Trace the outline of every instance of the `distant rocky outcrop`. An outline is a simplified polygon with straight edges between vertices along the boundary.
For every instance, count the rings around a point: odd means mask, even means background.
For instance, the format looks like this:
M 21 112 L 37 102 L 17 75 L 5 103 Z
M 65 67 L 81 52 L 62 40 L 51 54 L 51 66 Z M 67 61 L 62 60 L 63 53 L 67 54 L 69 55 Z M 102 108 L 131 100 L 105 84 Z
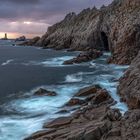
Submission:
M 26 37 L 25 36 L 21 36 L 21 37 L 15 39 L 15 41 L 26 41 Z
M 32 39 L 28 41 L 24 42 L 19 45 L 22 45 L 33 46 L 35 44 L 39 41 L 40 37 L 36 36 L 38 37 L 35 37 Z
M 32 45 L 41 46 L 44 48 L 65 49 L 80 50 L 85 50 L 85 48 L 90 47 L 99 50 L 108 50 L 112 52 L 112 57 L 107 61 L 111 63 L 124 64 L 130 64 L 131 62 L 137 54 L 140 49 L 140 40 L 139 42 L 140 34 L 140 0 L 114 0 L 110 5 L 106 7 L 104 6 L 99 9 L 94 8 L 89 10 L 89 8 L 84 10 L 80 13 L 76 15 L 75 13 L 70 13 L 66 16 L 64 20 L 48 28 L 48 32 L 39 39 L 33 43 L 32 40 L 28 44 Z

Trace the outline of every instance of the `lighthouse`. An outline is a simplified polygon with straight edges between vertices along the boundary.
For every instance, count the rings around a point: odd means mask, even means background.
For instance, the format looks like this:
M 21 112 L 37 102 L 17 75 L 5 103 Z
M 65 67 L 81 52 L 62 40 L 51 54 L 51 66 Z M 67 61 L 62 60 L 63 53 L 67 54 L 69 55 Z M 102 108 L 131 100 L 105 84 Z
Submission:
M 7 37 L 7 33 L 5 33 L 5 35 L 4 39 L 7 40 L 8 38 Z
M 8 40 L 7 35 L 7 34 L 6 32 L 4 38 L 1 39 L 3 40 Z

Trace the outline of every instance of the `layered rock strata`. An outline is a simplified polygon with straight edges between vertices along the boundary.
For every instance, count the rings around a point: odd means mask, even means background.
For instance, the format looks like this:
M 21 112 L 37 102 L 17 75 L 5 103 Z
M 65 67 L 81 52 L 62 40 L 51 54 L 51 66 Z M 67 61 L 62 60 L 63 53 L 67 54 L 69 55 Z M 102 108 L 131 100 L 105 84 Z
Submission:
M 140 110 L 140 52 L 138 55 L 133 61 L 129 68 L 125 73 L 123 77 L 120 79 L 120 83 L 118 89 L 118 94 L 120 94 L 120 97 L 121 95 L 123 101 L 124 101 L 128 104 L 131 109 L 139 108 Z

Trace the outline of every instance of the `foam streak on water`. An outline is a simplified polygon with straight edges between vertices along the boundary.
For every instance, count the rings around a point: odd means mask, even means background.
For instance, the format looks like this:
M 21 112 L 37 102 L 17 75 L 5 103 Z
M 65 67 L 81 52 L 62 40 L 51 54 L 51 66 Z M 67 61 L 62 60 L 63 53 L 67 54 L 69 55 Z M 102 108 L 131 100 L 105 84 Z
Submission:
M 2 63 L 1 65 L 3 66 L 7 65 L 13 61 L 15 60 L 12 59 L 11 59 L 7 60 L 7 61 Z
M 65 56 L 63 57 L 59 57 L 47 59 L 43 61 L 37 62 L 39 61 L 31 61 L 28 63 L 24 63 L 24 65 L 41 65 L 47 67 L 59 67 L 57 66 L 61 67 L 66 65 L 63 65 L 63 62 L 69 60 L 73 58 L 75 56 Z

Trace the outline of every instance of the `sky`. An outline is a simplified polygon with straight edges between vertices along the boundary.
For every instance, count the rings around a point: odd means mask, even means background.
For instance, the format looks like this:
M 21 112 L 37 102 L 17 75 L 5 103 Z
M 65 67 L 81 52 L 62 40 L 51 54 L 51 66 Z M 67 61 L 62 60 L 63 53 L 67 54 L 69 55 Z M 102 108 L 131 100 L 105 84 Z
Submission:
M 4 33 L 8 33 L 8 37 L 11 38 L 16 38 L 20 36 L 24 35 L 28 38 L 31 38 L 35 36 L 40 36 L 44 34 L 47 30 L 48 27 L 63 19 L 67 13 L 68 14 L 70 12 L 74 12 L 78 13 L 82 10 L 86 8 L 91 7 L 91 9 L 94 5 L 99 8 L 99 7 L 103 5 L 107 5 L 113 1 L 111 0 L 0 0 L 0 38 L 4 37 Z

